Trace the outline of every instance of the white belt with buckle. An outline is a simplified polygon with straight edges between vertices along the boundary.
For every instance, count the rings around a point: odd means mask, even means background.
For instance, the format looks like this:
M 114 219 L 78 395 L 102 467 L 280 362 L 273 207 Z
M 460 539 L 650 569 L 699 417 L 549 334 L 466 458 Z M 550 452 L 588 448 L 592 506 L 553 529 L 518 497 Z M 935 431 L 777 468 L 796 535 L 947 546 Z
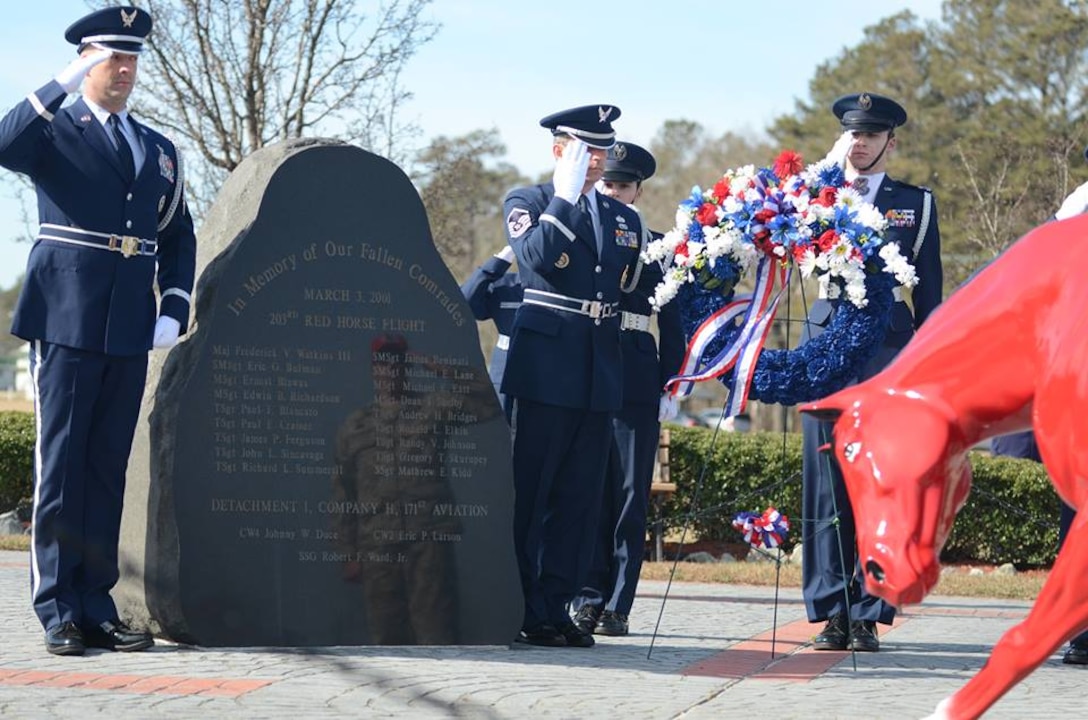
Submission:
M 892 288 L 893 298 L 895 302 L 904 302 L 903 291 L 903 286 L 896 286 Z M 827 288 L 821 287 L 818 293 L 818 299 L 828 299 Z M 842 294 L 838 297 L 843 298 L 845 294 Z
M 594 319 L 613 317 L 618 315 L 618 302 L 607 303 L 596 300 L 584 300 L 539 290 L 525 289 L 522 303 L 582 314 Z
M 641 331 L 645 332 L 649 332 L 651 316 L 626 311 L 622 311 L 620 326 L 621 330 Z
M 96 232 L 74 227 L 43 223 L 36 238 L 118 252 L 125 258 L 136 256 L 156 256 L 157 241 L 131 236 Z
M 509 349 L 510 342 L 510 338 L 508 335 L 500 334 L 498 337 L 496 344 L 496 348 L 500 349 L 505 351 Z

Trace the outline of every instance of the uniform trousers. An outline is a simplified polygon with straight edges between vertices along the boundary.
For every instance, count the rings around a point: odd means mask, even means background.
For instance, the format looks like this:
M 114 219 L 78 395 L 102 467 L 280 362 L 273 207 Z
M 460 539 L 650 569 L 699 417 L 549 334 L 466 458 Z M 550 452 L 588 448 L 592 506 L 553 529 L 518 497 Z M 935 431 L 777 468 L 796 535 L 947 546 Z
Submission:
M 118 580 L 118 544 L 127 465 L 144 389 L 148 355 L 116 356 L 37 341 L 31 344 L 30 371 L 35 390 L 36 429 L 34 498 L 31 565 L 33 607 L 45 630 L 67 620 L 87 628 L 119 617 L 109 592 Z
M 592 543 L 598 524 L 605 472 L 610 447 L 611 413 L 549 405 L 518 398 L 514 405 L 512 428 L 515 493 L 514 540 L 525 603 L 524 628 L 528 629 L 545 622 L 557 626 L 569 623 L 568 605 L 588 574 Z
M 865 620 L 891 624 L 896 608 L 865 590 L 862 565 L 857 553 L 855 520 L 843 477 L 832 455 L 819 451 L 820 446 L 830 444 L 832 423 L 817 420 L 808 415 L 803 415 L 802 550 L 803 592 L 808 618 L 812 622 L 828 620 L 832 615 L 849 613 L 850 620 Z M 838 533 L 834 526 L 838 517 Z
M 600 524 L 590 572 L 585 585 L 572 605 L 576 611 L 584 605 L 597 605 L 604 609 L 624 615 L 630 614 L 644 557 L 649 497 L 660 434 L 658 407 L 651 405 L 630 405 L 621 410 L 612 421 L 613 441 L 607 469 Z

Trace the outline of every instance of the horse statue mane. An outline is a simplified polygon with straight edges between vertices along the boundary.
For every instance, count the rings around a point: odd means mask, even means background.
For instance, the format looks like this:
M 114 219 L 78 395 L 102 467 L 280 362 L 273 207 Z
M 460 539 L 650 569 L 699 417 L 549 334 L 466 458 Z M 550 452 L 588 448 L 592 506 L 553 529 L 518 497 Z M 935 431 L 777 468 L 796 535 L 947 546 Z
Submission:
M 980 440 L 1033 427 L 1044 464 L 1059 496 L 1079 513 L 1028 617 L 1001 637 L 984 667 L 961 689 L 938 705 L 934 718 L 976 718 L 1072 637 L 1088 628 L 1088 369 L 1088 284 L 1076 276 L 1088 263 L 1088 214 L 1064 221 L 1047 223 L 1026 235 L 959 289 L 935 311 L 890 366 L 872 378 L 800 409 L 834 422 L 833 452 L 842 470 L 855 515 L 859 551 L 868 590 L 897 606 L 920 602 L 938 582 L 940 552 L 970 489 L 971 471 L 966 452 Z

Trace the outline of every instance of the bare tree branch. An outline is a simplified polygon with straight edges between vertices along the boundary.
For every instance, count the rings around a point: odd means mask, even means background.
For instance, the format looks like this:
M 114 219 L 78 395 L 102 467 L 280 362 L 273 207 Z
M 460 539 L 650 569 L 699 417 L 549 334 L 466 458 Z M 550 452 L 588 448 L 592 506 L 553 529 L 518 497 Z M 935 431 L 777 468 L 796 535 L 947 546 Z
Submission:
M 140 67 L 140 87 L 134 98 L 134 111 L 172 135 L 188 156 L 190 207 L 200 216 L 221 180 L 249 154 L 273 142 L 308 135 L 335 137 L 390 156 L 411 151 L 399 146 L 417 135 L 415 127 L 398 123 L 399 112 L 410 95 L 400 86 L 401 71 L 418 50 L 433 38 L 439 26 L 424 15 L 432 0 L 389 0 L 371 5 L 347 0 L 141 0 L 155 21 Z M 113 6 L 117 0 L 88 0 L 91 7 Z

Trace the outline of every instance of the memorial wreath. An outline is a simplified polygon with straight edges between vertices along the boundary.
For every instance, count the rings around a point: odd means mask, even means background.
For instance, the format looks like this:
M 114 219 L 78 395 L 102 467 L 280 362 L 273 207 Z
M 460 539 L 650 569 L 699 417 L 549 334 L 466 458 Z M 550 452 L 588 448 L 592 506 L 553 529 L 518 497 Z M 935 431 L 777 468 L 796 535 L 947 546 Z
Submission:
M 722 377 L 730 389 L 728 416 L 740 413 L 748 398 L 788 404 L 819 398 L 848 384 L 883 339 L 896 285 L 912 287 L 918 278 L 896 243 L 884 242 L 885 218 L 850 185 L 840 164 L 828 158 L 805 168 L 798 153 L 785 150 L 770 167 L 729 169 L 708 191 L 696 186 L 677 209 L 676 226 L 661 238 L 646 245 L 645 260 L 661 262 L 665 272 L 652 301 L 657 308 L 673 300 L 679 301 L 689 347 L 681 371 L 668 385 L 675 395 L 689 394 L 695 382 Z M 839 305 L 826 331 L 791 351 L 762 349 L 782 293 L 788 286 L 794 264 L 804 278 L 816 277 L 820 296 Z M 751 276 L 755 279 L 752 293 L 736 294 L 737 283 Z

